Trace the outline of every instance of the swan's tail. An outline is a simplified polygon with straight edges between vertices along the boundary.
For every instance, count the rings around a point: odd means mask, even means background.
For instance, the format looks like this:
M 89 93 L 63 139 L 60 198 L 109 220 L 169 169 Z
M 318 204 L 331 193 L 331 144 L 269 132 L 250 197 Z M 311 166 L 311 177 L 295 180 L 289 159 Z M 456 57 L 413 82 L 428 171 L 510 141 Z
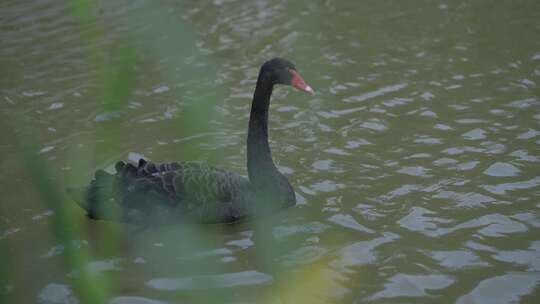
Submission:
M 87 197 L 88 195 L 89 187 L 67 187 L 66 191 L 69 197 L 74 201 L 82 208 L 86 210 L 90 209 L 89 208 Z
M 96 219 L 118 220 L 120 218 L 119 209 L 120 205 L 119 202 L 121 198 L 119 196 L 117 184 L 118 182 L 116 176 L 108 173 L 102 170 L 98 170 L 96 173 L 94 178 L 88 187 L 76 187 L 68 188 L 67 191 L 68 195 L 82 208 L 86 210 L 89 218 Z
M 96 171 L 95 176 L 88 187 L 68 188 L 67 191 L 69 196 L 82 208 L 86 210 L 89 218 L 96 219 L 131 222 L 136 223 L 143 220 L 155 203 L 162 201 L 166 201 L 167 197 L 154 191 L 140 191 L 152 186 L 151 181 L 144 179 L 160 172 L 173 171 L 179 168 L 179 165 L 174 163 L 156 165 L 140 159 L 137 167 L 129 163 L 127 164 L 121 161 L 117 162 L 115 166 L 116 172 L 115 174 L 108 173 L 103 170 Z

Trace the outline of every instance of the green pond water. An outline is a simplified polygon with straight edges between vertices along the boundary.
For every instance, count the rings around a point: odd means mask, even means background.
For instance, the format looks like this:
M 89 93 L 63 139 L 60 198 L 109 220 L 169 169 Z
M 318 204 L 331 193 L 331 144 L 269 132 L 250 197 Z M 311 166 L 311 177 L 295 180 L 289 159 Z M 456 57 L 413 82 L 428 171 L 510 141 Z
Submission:
M 94 278 L 87 285 L 102 292 L 109 303 L 375 303 L 535 303 L 540 297 L 540 1 L 238 1 L 4 1 L 0 2 L 0 194 L 0 303 L 82 303 L 85 289 L 77 287 L 86 272 Z M 245 142 L 251 97 L 260 64 L 276 55 L 290 59 L 317 94 L 311 96 L 286 87 L 275 88 L 270 111 L 270 142 L 274 159 L 297 193 L 298 205 L 269 217 L 230 225 L 152 227 L 144 230 L 85 218 L 84 212 L 62 194 L 65 187 L 88 184 L 97 168 L 110 168 L 118 158 L 136 161 L 142 156 L 154 161 L 201 160 L 246 176 Z

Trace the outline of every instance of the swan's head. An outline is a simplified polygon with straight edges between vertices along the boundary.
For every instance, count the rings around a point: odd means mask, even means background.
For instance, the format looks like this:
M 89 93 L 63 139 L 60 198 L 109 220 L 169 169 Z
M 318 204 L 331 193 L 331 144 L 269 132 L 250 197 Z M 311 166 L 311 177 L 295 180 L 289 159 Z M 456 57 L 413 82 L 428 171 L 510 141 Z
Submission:
M 313 94 L 314 92 L 312 88 L 308 85 L 304 81 L 296 69 L 293 63 L 285 59 L 281 58 L 274 58 L 264 63 L 261 69 L 261 73 L 267 77 L 269 77 L 273 84 L 277 84 L 288 85 L 292 86 L 301 91 L 307 92 Z

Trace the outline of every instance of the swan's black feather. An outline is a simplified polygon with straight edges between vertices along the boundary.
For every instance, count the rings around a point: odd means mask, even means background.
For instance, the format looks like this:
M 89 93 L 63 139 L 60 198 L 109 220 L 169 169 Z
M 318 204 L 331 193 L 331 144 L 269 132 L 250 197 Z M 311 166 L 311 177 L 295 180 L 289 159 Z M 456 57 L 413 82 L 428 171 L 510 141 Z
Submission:
M 252 199 L 251 190 L 247 179 L 237 174 L 198 162 L 176 162 L 155 164 L 140 158 L 137 168 L 129 163 L 118 162 L 115 167 L 118 172 L 111 174 L 99 169 L 90 185 L 86 190 L 86 204 L 78 203 L 86 209 L 90 218 L 118 220 L 135 223 L 159 221 L 161 223 L 170 222 L 177 222 L 183 219 L 187 219 L 205 222 L 229 222 L 237 220 L 249 213 L 248 206 Z M 147 219 L 139 219 L 140 215 Z

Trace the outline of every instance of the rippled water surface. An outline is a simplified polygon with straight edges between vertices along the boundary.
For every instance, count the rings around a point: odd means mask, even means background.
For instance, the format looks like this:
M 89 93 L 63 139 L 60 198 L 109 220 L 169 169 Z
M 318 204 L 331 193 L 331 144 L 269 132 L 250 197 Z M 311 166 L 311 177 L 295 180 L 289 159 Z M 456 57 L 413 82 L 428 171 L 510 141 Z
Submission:
M 66 266 L 65 245 L 52 236 L 57 212 L 43 204 L 25 155 L 38 155 L 50 169 L 46 178 L 58 189 L 88 182 L 96 168 L 108 168 L 116 159 L 201 160 L 245 175 L 245 146 L 250 100 L 260 63 L 275 56 L 289 57 L 316 92 L 312 97 L 282 86 L 275 90 L 270 113 L 270 136 L 274 159 L 298 193 L 298 206 L 260 221 L 201 227 L 163 227 L 134 232 L 121 225 L 91 221 L 70 201 L 63 202 L 84 233 L 71 242 L 72 249 L 92 254 L 85 267 L 99 278 L 107 278 L 110 303 L 270 303 L 305 302 L 378 303 L 532 303 L 540 297 L 540 39 L 540 2 L 536 1 L 159 1 L 104 1 L 81 7 L 60 1 L 5 1 L 0 2 L 0 86 L 1 166 L 0 242 L 4 251 L 0 294 L 11 303 L 77 303 L 74 283 L 79 274 Z

